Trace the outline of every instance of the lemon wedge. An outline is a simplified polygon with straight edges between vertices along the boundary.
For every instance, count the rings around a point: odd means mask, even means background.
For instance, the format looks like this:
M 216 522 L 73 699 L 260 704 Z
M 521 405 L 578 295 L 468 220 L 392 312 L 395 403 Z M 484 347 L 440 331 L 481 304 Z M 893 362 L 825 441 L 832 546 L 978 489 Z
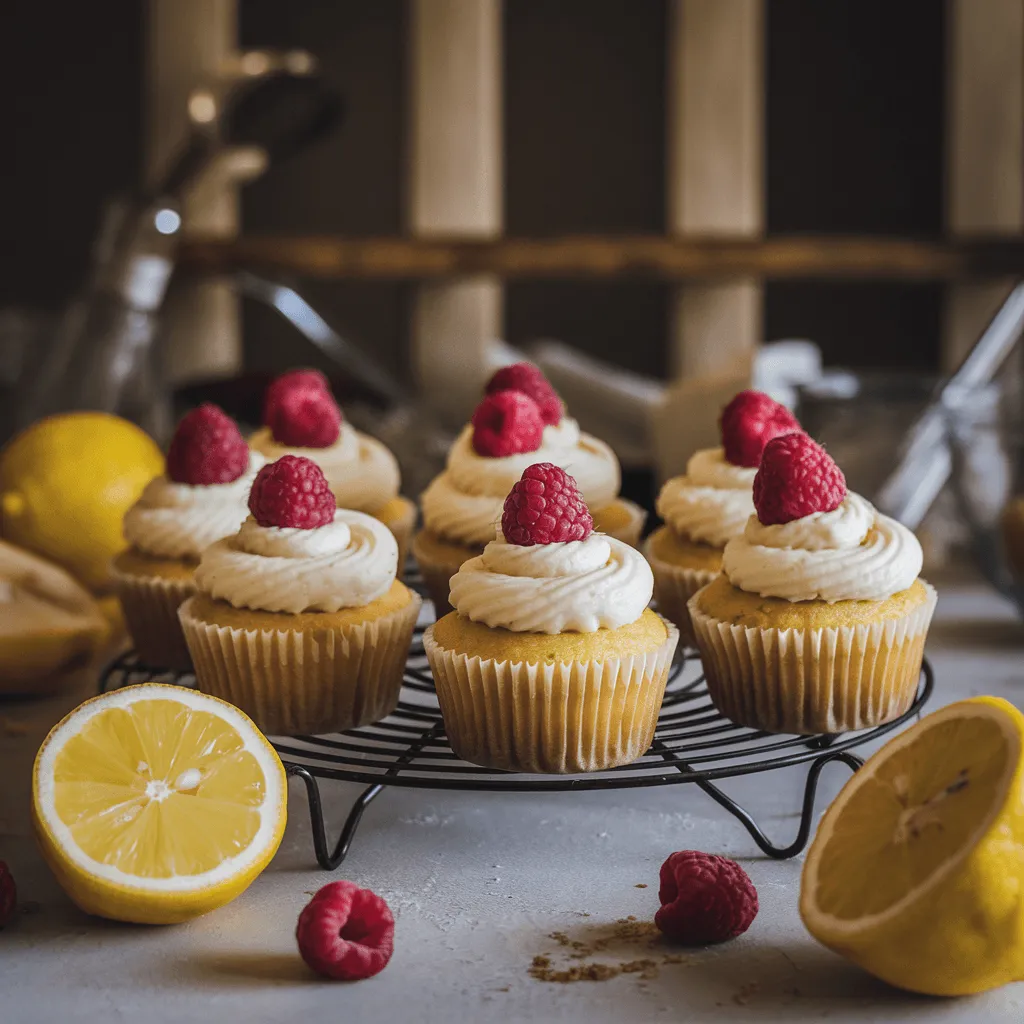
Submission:
M 286 823 L 286 775 L 274 748 L 241 711 L 218 699 L 183 687 L 149 683 L 124 688 L 86 701 L 55 726 L 37 753 L 33 773 L 33 824 L 44 857 L 70 898 L 85 912 L 112 919 L 151 924 L 181 922 L 214 909 L 237 897 L 270 862 L 280 843 Z
M 892 985 L 930 995 L 960 995 L 978 993 L 1024 977 L 1024 767 L 1024 717 L 1014 706 L 998 698 L 980 697 L 943 707 L 885 745 L 854 775 L 825 814 L 802 870 L 800 913 L 807 928 L 819 941 Z

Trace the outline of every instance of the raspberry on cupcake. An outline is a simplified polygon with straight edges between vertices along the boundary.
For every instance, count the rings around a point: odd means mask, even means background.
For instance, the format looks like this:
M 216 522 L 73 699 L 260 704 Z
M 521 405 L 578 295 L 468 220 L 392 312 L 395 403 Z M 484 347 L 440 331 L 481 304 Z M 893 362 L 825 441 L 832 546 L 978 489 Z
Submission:
M 630 762 L 646 752 L 652 739 L 678 634 L 676 628 L 647 608 L 653 585 L 650 568 L 634 547 L 594 530 L 594 522 L 575 479 L 557 464 L 528 464 L 505 499 L 496 535 L 479 555 L 464 562 L 451 581 L 451 601 L 455 609 L 429 628 L 423 640 L 452 748 L 464 759 L 487 767 L 546 773 L 594 772 Z
M 414 540 L 413 549 L 439 616 L 449 610 L 448 583 L 463 562 L 481 553 L 493 534 L 506 495 L 530 462 L 549 462 L 574 473 L 598 529 L 629 544 L 638 544 L 645 518 L 644 510 L 619 496 L 620 472 L 616 457 L 606 444 L 580 431 L 577 422 L 567 415 L 560 396 L 536 366 L 523 362 L 500 368 L 486 384 L 484 397 L 450 451 L 445 471 L 434 479 L 420 498 L 425 525 Z
M 234 421 L 218 407 L 207 402 L 187 414 L 177 426 L 167 454 L 165 473 L 152 481 L 124 518 L 123 529 L 129 548 L 115 559 L 113 570 L 115 586 L 122 603 L 127 626 L 141 660 L 155 667 L 186 669 L 191 665 L 177 617 L 177 607 L 194 592 L 193 574 L 203 551 L 211 544 L 235 531 L 245 518 L 247 497 L 252 480 L 264 461 L 258 453 L 251 452 Z
M 753 485 L 754 514 L 724 549 L 721 575 L 691 598 L 688 607 L 713 702 L 726 716 L 743 725 L 772 732 L 833 733 L 873 726 L 900 716 L 910 705 L 917 691 L 925 638 L 936 602 L 935 590 L 918 576 L 922 565 L 921 546 L 910 530 L 876 511 L 865 499 L 847 490 L 842 472 L 824 449 L 804 434 L 789 433 L 766 442 Z
M 308 458 L 320 467 L 335 495 L 338 505 L 375 516 L 391 529 L 399 545 L 400 567 L 404 566 L 406 553 L 416 517 L 414 502 L 400 496 L 400 474 L 397 460 L 381 442 L 356 430 L 346 422 L 324 375 L 315 370 L 291 370 L 274 379 L 266 390 L 263 409 L 263 426 L 250 440 L 250 446 L 273 462 L 286 455 Z
M 195 574 L 196 594 L 181 606 L 179 615 L 200 688 L 242 708 L 264 732 L 288 735 L 340 731 L 385 718 L 396 706 L 421 599 L 397 580 L 398 550 L 394 536 L 376 517 L 339 507 L 322 471 L 311 459 L 288 455 L 259 469 L 248 496 L 249 516 L 235 533 L 206 549 Z
M 720 417 L 721 447 L 696 452 L 689 460 L 685 474 L 668 480 L 661 489 L 656 507 L 665 524 L 649 537 L 645 550 L 655 575 L 654 595 L 660 611 L 679 626 L 685 642 L 692 644 L 694 639 L 686 603 L 700 588 L 711 582 L 720 571 L 725 544 L 742 531 L 753 508 L 751 489 L 765 445 L 774 438 L 803 431 L 799 423 L 789 410 L 760 391 L 749 390 L 738 393 L 723 409 Z

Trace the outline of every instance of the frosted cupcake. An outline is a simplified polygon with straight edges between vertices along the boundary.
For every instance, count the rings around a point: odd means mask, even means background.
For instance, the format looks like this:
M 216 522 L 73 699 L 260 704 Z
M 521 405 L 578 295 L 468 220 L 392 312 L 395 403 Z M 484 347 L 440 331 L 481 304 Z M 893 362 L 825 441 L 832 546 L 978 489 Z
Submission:
M 595 528 L 630 545 L 638 544 L 646 515 L 640 507 L 618 496 L 621 469 L 613 452 L 603 441 L 581 432 L 577 423 L 565 413 L 561 400 L 536 368 L 522 363 L 499 370 L 487 386 L 489 393 L 476 409 L 470 424 L 462 431 L 449 454 L 445 471 L 436 477 L 420 497 L 424 527 L 414 538 L 413 551 L 439 616 L 449 611 L 448 582 L 465 560 L 478 556 L 496 533 L 506 495 L 530 464 L 550 461 L 573 474 L 593 517 Z
M 200 688 L 241 708 L 267 733 L 302 734 L 340 731 L 384 719 L 397 705 L 406 660 L 421 600 L 396 579 L 398 551 L 394 536 L 378 519 L 357 511 L 339 509 L 322 471 L 309 459 L 287 456 L 259 471 L 249 498 L 250 514 L 236 534 L 206 549 L 195 575 L 198 593 L 182 606 L 179 613 Z
M 726 544 L 722 575 L 690 599 L 689 609 L 712 700 L 726 716 L 741 724 L 773 732 L 834 733 L 878 725 L 907 711 L 917 692 L 925 637 L 937 601 L 934 589 L 918 577 L 922 564 L 921 546 L 909 529 L 877 512 L 865 499 L 847 491 L 842 473 L 824 450 L 803 434 L 791 434 L 767 443 L 752 491 L 757 514 L 749 519 L 742 536 Z
M 188 413 L 179 424 L 169 447 L 165 474 L 151 481 L 123 521 L 123 532 L 129 547 L 114 560 L 112 570 L 114 585 L 123 607 L 126 624 L 139 658 L 149 666 L 184 670 L 192 666 L 177 617 L 178 607 L 195 592 L 193 575 L 203 551 L 211 544 L 235 532 L 248 514 L 247 500 L 255 474 L 264 463 L 262 456 L 249 450 L 236 425 L 218 406 L 207 403 Z
M 274 380 L 267 390 L 263 409 L 264 426 L 249 439 L 250 446 L 271 461 L 290 455 L 308 458 L 317 463 L 327 478 L 339 507 L 364 512 L 384 522 L 395 536 L 399 549 L 399 574 L 403 568 L 416 517 L 416 505 L 400 495 L 400 473 L 397 461 L 389 449 L 377 440 L 356 430 L 346 423 L 323 375 L 313 370 L 290 371 Z
M 652 592 L 651 570 L 642 556 L 626 543 L 593 531 L 593 522 L 572 477 L 551 463 L 529 466 L 508 497 L 497 536 L 480 555 L 465 562 L 451 581 L 451 598 L 456 610 L 429 627 L 424 642 L 448 736 L 455 751 L 464 759 L 486 767 L 545 773 L 594 772 L 630 762 L 645 753 L 651 744 L 678 635 L 676 628 L 647 608 Z
M 654 573 L 654 595 L 659 611 L 679 627 L 684 643 L 695 643 L 687 607 L 688 600 L 721 572 L 724 545 L 741 534 L 754 509 L 751 491 L 764 446 L 771 438 L 802 429 L 798 422 L 786 408 L 759 391 L 741 391 L 723 410 L 720 420 L 723 447 L 695 452 L 688 462 L 685 475 L 669 479 L 662 488 L 655 507 L 666 524 L 650 535 L 644 549 Z

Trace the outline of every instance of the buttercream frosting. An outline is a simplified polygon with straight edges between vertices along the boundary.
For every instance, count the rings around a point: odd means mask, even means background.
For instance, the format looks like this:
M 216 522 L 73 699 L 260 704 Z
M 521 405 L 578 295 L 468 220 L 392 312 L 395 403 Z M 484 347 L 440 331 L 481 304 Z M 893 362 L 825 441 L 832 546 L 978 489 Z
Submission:
M 472 448 L 472 426 L 466 426 L 449 452 L 446 469 L 433 480 L 421 497 L 425 525 L 432 533 L 453 541 L 472 545 L 485 544 L 493 538 L 502 514 L 505 498 L 528 467 L 537 463 L 550 462 L 572 474 L 590 510 L 604 508 L 614 500 L 619 491 L 620 473 L 617 459 L 609 447 L 598 439 L 581 432 L 576 421 L 564 415 L 559 424 L 545 426 L 540 448 L 535 451 L 497 458 L 481 456 Z
M 363 606 L 386 594 L 397 576 L 398 547 L 392 532 L 374 517 L 354 510 L 338 509 L 331 524 L 312 529 L 262 527 L 250 516 L 235 535 L 221 540 L 205 551 L 194 577 L 199 590 L 237 607 L 296 614 L 304 612 L 335 612 L 342 608 Z
M 450 582 L 450 601 L 459 614 L 493 628 L 535 633 L 594 632 L 601 628 L 618 628 L 638 619 L 651 600 L 654 579 L 646 559 L 628 544 L 595 532 L 584 540 L 527 546 L 508 544 L 501 536 L 487 544 L 482 555 L 466 561 Z
M 752 487 L 756 469 L 734 465 L 725 458 L 723 448 L 699 450 L 688 461 L 686 474 L 666 481 L 656 501 L 657 512 L 676 534 L 683 538 L 721 548 L 732 538 L 740 535 L 753 512 Z
M 754 515 L 748 520 L 742 536 L 731 540 L 725 547 L 722 570 L 733 585 L 744 591 L 791 601 L 822 600 L 830 603 L 845 600 L 883 600 L 911 586 L 921 571 L 923 559 L 921 545 L 911 531 L 898 522 L 877 512 L 863 497 L 849 492 L 839 507 L 830 512 L 812 514 L 784 524 L 763 525 Z
M 261 453 L 251 452 L 247 470 L 236 480 L 223 484 L 193 485 L 172 481 L 165 475 L 156 478 L 147 485 L 139 499 L 126 513 L 123 523 L 123 535 L 128 543 L 143 553 L 156 558 L 195 560 L 213 543 L 235 532 L 248 514 L 248 497 L 254 478 L 265 461 Z
M 373 514 L 398 495 L 400 486 L 400 473 L 397 461 L 389 449 L 377 440 L 356 430 L 347 423 L 343 423 L 337 442 L 325 448 L 305 448 L 282 446 L 274 440 L 269 428 L 263 428 L 250 438 L 250 447 L 264 455 L 270 461 L 276 461 L 286 454 L 308 458 L 321 468 L 334 494 L 339 507 L 357 510 Z

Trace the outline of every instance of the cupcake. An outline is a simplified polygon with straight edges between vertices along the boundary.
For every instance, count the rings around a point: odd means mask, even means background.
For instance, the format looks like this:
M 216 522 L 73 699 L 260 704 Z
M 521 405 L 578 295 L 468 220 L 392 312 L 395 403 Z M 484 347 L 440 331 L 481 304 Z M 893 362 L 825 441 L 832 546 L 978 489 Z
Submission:
M 193 575 L 203 551 L 211 544 L 235 532 L 247 516 L 247 499 L 254 478 L 265 459 L 249 450 L 235 423 L 217 406 L 206 403 L 186 415 L 179 424 L 169 446 L 165 474 L 151 481 L 125 516 L 122 529 L 129 548 L 116 557 L 112 566 L 113 585 L 122 605 L 125 622 L 140 660 L 150 666 L 187 671 L 192 666 L 177 617 L 178 607 L 195 592 Z
M 805 435 L 793 433 L 768 442 L 752 488 L 756 514 L 749 519 L 742 535 L 727 542 L 721 575 L 690 599 L 689 610 L 712 701 L 732 721 L 769 732 L 835 733 L 878 725 L 904 713 L 915 699 L 926 633 L 937 601 L 934 589 L 919 577 L 923 553 L 915 536 L 899 523 L 878 513 L 866 499 L 847 491 L 843 474 L 824 450 Z
M 759 391 L 743 391 L 724 407 L 720 420 L 722 447 L 697 451 L 689 460 L 685 474 L 666 481 L 659 494 L 655 507 L 666 524 L 651 533 L 644 549 L 654 573 L 654 593 L 659 611 L 678 626 L 684 643 L 692 645 L 695 641 L 686 604 L 691 597 L 720 573 L 723 552 L 728 541 L 741 534 L 754 509 L 751 490 L 764 445 L 774 437 L 801 429 L 798 422 L 786 408 Z
M 200 689 L 239 706 L 265 733 L 304 734 L 341 731 L 385 718 L 397 706 L 405 663 L 422 600 L 396 579 L 398 550 L 394 536 L 378 519 L 358 511 L 338 509 L 331 489 L 319 466 L 305 458 L 286 456 L 259 471 L 249 498 L 250 514 L 236 534 L 207 548 L 195 573 L 197 593 L 181 607 L 179 614 Z
M 648 750 L 653 737 L 678 636 L 677 628 L 647 608 L 652 592 L 652 573 L 643 556 L 626 543 L 593 531 L 593 521 L 573 478 L 558 466 L 548 463 L 529 466 L 509 494 L 496 536 L 479 555 L 464 562 L 451 581 L 451 599 L 455 609 L 427 629 L 424 642 L 448 736 L 454 751 L 467 761 L 492 768 L 547 773 L 599 771 L 633 761 Z
M 449 453 L 446 470 L 436 477 L 420 497 L 424 526 L 414 539 L 412 549 L 439 617 L 450 610 L 448 582 L 465 560 L 478 556 L 495 534 L 506 495 L 529 465 L 548 461 L 572 473 L 592 514 L 596 529 L 635 547 L 646 519 L 642 508 L 618 496 L 621 469 L 613 452 L 605 443 L 580 431 L 578 423 L 566 414 L 561 399 L 537 368 L 523 362 L 499 370 L 487 384 L 487 394 Z
M 399 495 L 400 473 L 397 461 L 389 449 L 380 442 L 345 423 L 325 377 L 315 370 L 296 370 L 280 376 L 269 385 L 264 401 L 263 426 L 250 440 L 250 446 L 272 462 L 287 454 L 308 458 L 317 463 L 326 477 L 339 507 L 364 512 L 382 521 L 394 533 L 399 549 L 399 575 L 403 570 L 407 551 L 416 518 L 416 505 Z

